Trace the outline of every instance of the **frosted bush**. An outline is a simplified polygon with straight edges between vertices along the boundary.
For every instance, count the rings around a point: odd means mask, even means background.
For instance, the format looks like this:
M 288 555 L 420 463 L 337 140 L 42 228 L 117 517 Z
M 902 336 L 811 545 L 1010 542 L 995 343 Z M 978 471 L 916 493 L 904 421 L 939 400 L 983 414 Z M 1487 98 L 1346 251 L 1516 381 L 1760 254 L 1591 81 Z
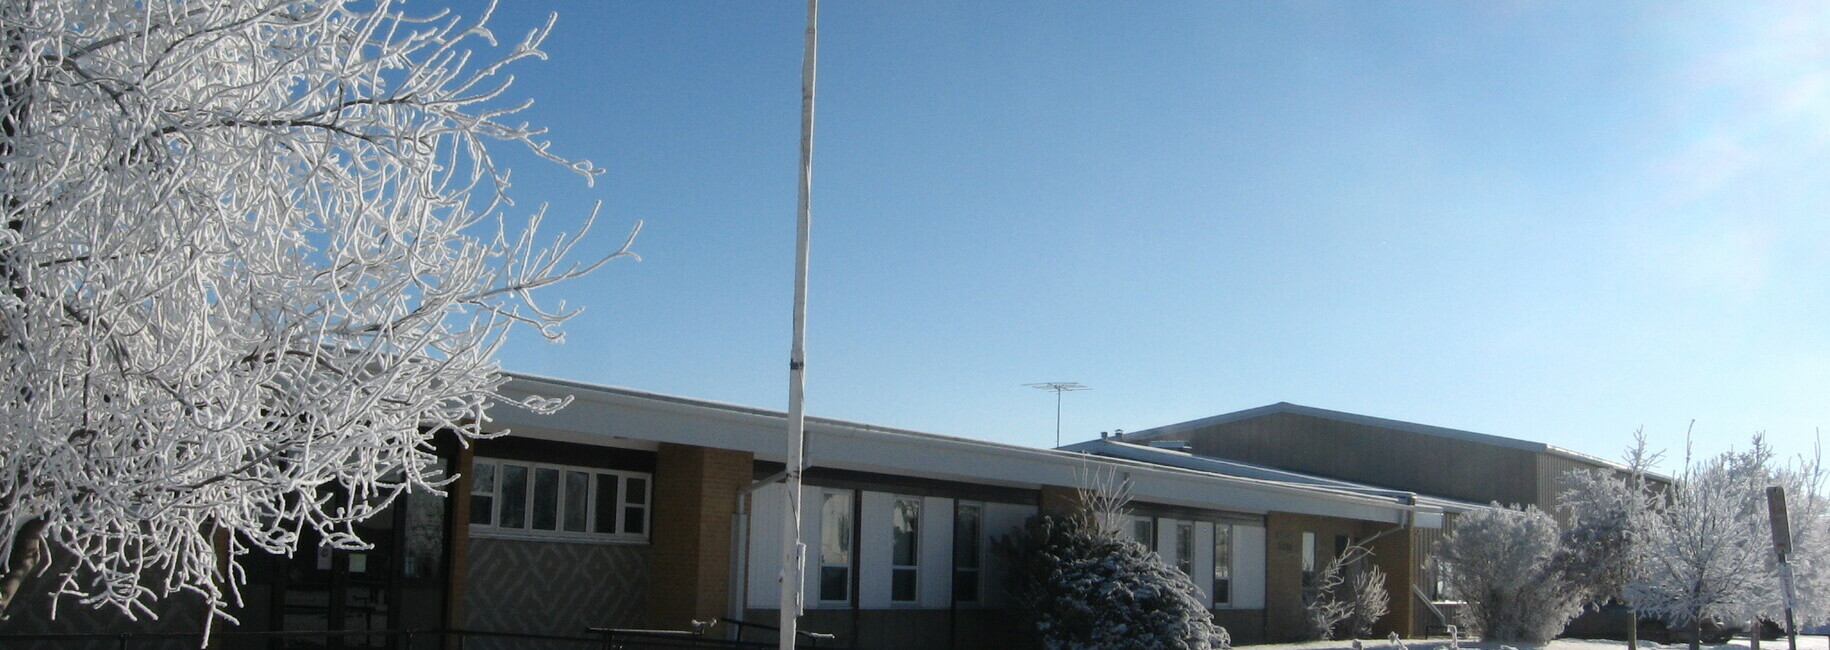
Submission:
M 1571 586 L 1556 562 L 1560 541 L 1557 523 L 1547 514 L 1534 507 L 1506 508 L 1495 504 L 1490 508 L 1475 510 L 1459 516 L 1454 532 L 1437 543 L 1437 560 L 1450 566 L 1449 583 L 1452 592 L 1468 605 L 1459 612 L 1460 622 L 1486 639 L 1543 643 L 1554 638 L 1580 609 L 1584 601 L 1582 591 Z

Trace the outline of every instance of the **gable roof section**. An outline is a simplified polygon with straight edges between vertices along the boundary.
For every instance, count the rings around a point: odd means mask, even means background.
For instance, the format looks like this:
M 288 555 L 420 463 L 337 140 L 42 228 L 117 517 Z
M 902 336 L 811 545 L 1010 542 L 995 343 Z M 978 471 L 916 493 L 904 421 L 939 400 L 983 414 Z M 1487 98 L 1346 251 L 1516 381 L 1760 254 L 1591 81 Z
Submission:
M 1176 435 L 1213 426 L 1278 414 L 1294 414 L 1388 429 L 1398 431 L 1556 456 L 1618 471 L 1630 471 L 1626 465 L 1599 457 L 1543 443 L 1430 425 L 1306 406 L 1285 402 L 1278 403 L 1124 434 L 1124 440 L 1145 441 L 1170 438 Z

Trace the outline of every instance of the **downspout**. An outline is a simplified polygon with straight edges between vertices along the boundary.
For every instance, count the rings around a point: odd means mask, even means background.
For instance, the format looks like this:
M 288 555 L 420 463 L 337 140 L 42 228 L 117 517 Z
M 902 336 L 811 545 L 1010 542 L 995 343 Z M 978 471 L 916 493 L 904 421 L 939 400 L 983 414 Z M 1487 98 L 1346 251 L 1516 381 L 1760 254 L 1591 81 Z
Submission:
M 1406 507 L 1401 510 L 1401 523 L 1389 529 L 1381 531 L 1357 544 L 1366 545 L 1370 553 L 1370 544 L 1377 539 L 1392 533 L 1402 531 L 1409 531 L 1414 528 L 1416 504 L 1416 493 L 1406 493 L 1400 497 L 1401 501 Z M 1406 571 L 1410 575 L 1412 591 L 1420 597 L 1424 594 L 1417 584 L 1414 563 L 1406 561 Z M 1431 603 L 1427 599 L 1423 599 L 1425 605 L 1440 622 L 1445 619 L 1439 610 Z M 1407 638 L 1410 630 L 1415 630 L 1414 618 L 1410 621 L 1406 621 Z

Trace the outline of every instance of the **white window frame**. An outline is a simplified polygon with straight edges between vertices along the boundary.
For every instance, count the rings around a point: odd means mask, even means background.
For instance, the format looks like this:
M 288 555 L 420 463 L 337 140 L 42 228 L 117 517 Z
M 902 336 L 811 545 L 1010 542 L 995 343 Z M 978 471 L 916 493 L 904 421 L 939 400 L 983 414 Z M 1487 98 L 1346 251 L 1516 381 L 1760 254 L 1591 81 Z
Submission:
M 1212 571 L 1210 591 L 1213 608 L 1230 608 L 1233 600 L 1233 582 L 1235 575 L 1232 564 L 1233 548 L 1233 526 L 1224 522 L 1216 522 L 1214 526 Z M 1224 582 L 1226 586 L 1223 590 L 1220 585 Z
M 978 530 L 971 537 L 973 555 L 976 566 L 968 568 L 960 567 L 958 562 L 959 554 L 957 547 L 951 555 L 952 574 L 949 597 L 953 602 L 960 604 L 979 604 L 986 600 L 984 578 L 987 558 L 986 553 L 987 528 L 986 523 L 987 508 L 985 502 L 956 501 L 954 512 L 954 531 L 953 538 L 955 545 L 962 539 L 959 533 L 959 514 L 967 509 L 976 509 Z M 971 574 L 966 578 L 972 581 L 974 598 L 969 599 L 958 599 L 958 584 L 962 579 L 962 574 Z
M 816 493 L 819 498 L 820 529 L 822 537 L 816 550 L 819 573 L 814 580 L 815 601 L 822 606 L 841 606 L 850 604 L 856 596 L 856 586 L 854 578 L 855 562 L 858 555 L 858 541 L 855 536 L 854 521 L 857 515 L 857 496 L 852 490 L 821 490 Z M 846 536 L 850 556 L 845 563 L 827 563 L 824 553 L 824 536 L 836 524 L 826 518 L 825 502 L 828 497 L 839 497 L 845 499 L 844 529 L 842 534 Z M 843 568 L 845 572 L 845 597 L 840 599 L 828 599 L 824 597 L 823 587 L 824 573 L 826 568 Z
M 1195 563 L 1195 522 L 1188 520 L 1179 520 L 1174 520 L 1173 559 L 1173 566 L 1191 579 Z
M 653 477 L 652 473 L 479 457 L 472 461 L 472 467 L 490 466 L 495 490 L 491 497 L 491 510 L 485 523 L 470 523 L 472 536 L 514 539 L 557 540 L 602 543 L 645 543 L 649 541 L 652 525 Z M 522 502 L 525 508 L 522 528 L 501 526 L 501 510 L 506 499 L 504 475 L 508 466 L 525 468 L 527 473 Z M 533 529 L 533 520 L 536 477 L 541 470 L 558 471 L 558 482 L 554 505 L 554 530 Z M 569 472 L 584 472 L 588 486 L 585 497 L 585 531 L 565 531 L 567 517 L 566 488 Z M 598 519 L 599 475 L 614 476 L 617 489 L 614 518 L 615 532 L 607 533 L 594 531 Z M 630 484 L 632 480 L 642 482 L 643 493 L 639 501 L 630 500 Z M 631 515 L 639 516 L 639 533 L 631 533 Z
M 891 568 L 889 597 L 892 605 L 901 606 L 917 606 L 921 603 L 922 588 L 920 567 L 922 558 L 921 546 L 924 514 L 922 497 L 896 496 L 890 501 L 890 554 Z M 904 503 L 913 505 L 915 526 L 910 535 L 909 545 L 913 559 L 913 564 L 896 564 L 895 541 L 897 533 L 894 527 L 898 510 Z M 914 587 L 912 597 L 908 599 L 897 599 L 895 588 L 897 574 L 904 572 L 912 574 L 909 580 Z

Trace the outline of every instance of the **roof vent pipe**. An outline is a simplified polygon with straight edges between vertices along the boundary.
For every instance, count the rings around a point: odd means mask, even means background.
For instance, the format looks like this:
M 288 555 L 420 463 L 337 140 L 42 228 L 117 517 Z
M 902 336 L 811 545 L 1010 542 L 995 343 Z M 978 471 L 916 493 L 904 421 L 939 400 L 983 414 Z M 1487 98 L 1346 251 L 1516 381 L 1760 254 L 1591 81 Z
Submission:
M 1118 441 L 1123 441 L 1123 429 L 1114 429 L 1112 433 L 1112 439 Z

